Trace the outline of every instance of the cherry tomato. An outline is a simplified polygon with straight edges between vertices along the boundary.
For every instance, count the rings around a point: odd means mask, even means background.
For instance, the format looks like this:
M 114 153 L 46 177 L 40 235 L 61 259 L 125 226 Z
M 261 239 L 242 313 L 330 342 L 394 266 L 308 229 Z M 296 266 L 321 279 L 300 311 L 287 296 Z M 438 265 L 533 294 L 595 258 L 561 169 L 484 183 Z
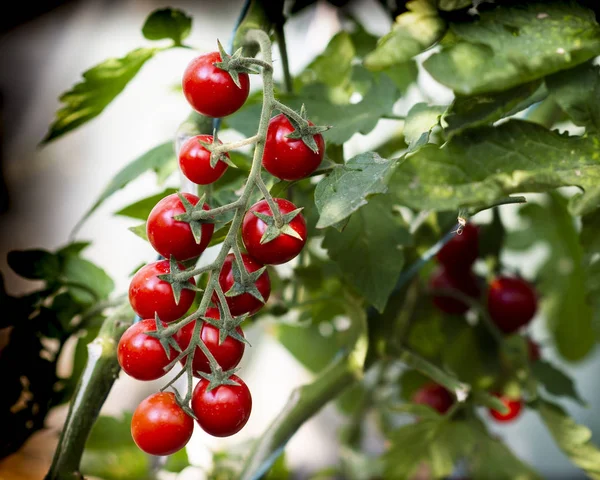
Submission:
M 123 334 L 118 344 L 117 355 L 119 363 L 124 372 L 136 379 L 145 381 L 158 379 L 168 371 L 164 369 L 177 355 L 174 349 L 170 348 L 170 357 L 167 356 L 164 349 L 157 338 L 148 335 L 144 332 L 155 331 L 156 327 L 155 319 L 146 319 L 130 326 Z
M 456 233 L 439 251 L 436 257 L 439 263 L 443 265 L 447 270 L 456 271 L 468 271 L 477 258 L 479 252 L 478 241 L 479 229 L 474 225 L 470 223 L 463 227 L 461 234 Z
M 272 217 L 273 215 L 267 201 L 261 200 L 252 206 L 244 216 L 242 228 L 242 238 L 249 255 L 263 264 L 282 264 L 292 259 L 298 255 L 306 243 L 307 233 L 306 223 L 301 213 L 294 217 L 288 224 L 302 239 L 283 233 L 271 241 L 261 244 L 261 239 L 268 227 L 266 223 L 256 216 L 253 212 L 261 213 Z M 282 216 L 298 208 L 293 203 L 285 199 L 275 198 Z
M 228 385 L 221 385 L 207 393 L 206 389 L 209 383 L 206 379 L 201 379 L 194 389 L 191 402 L 192 409 L 201 428 L 211 435 L 218 437 L 230 436 L 240 431 L 248 421 L 252 407 L 252 400 L 250 392 L 247 386 L 239 377 L 233 375 L 229 378 L 238 383 L 238 386 Z
M 189 309 L 195 299 L 195 292 L 188 289 L 183 289 L 178 304 L 175 303 L 172 287 L 169 283 L 159 279 L 158 275 L 171 273 L 168 259 L 145 265 L 133 277 L 129 289 L 129 301 L 136 314 L 142 318 L 154 318 L 156 313 L 163 322 L 170 322 L 181 318 Z M 190 278 L 188 283 L 195 285 L 194 279 Z
M 415 392 L 412 398 L 412 403 L 427 405 L 439 412 L 441 414 L 445 414 L 454 403 L 454 398 L 449 391 L 439 384 L 433 383 L 425 385 Z
M 306 177 L 316 170 L 323 159 L 325 150 L 325 143 L 321 134 L 313 135 L 318 148 L 317 152 L 313 152 L 301 139 L 285 138 L 295 130 L 285 115 L 279 114 L 270 120 L 268 128 L 262 162 L 265 169 L 274 176 L 283 180 L 298 180 Z
M 160 200 L 150 212 L 147 223 L 147 236 L 154 249 L 168 260 L 172 254 L 177 260 L 184 260 L 197 257 L 204 251 L 210 242 L 214 229 L 214 223 L 204 223 L 201 228 L 201 242 L 197 243 L 187 222 L 175 220 L 174 216 L 185 213 L 185 209 L 177 194 L 171 194 Z M 197 204 L 199 200 L 198 196 L 188 193 L 181 193 L 193 206 Z M 203 210 L 210 210 L 209 206 L 204 203 Z
M 133 414 L 131 425 L 131 431 L 133 439 L 139 448 L 150 455 L 170 455 L 180 450 L 188 443 L 193 431 L 193 420 L 177 403 L 173 392 L 161 392 L 149 396 L 140 403 Z
M 220 160 L 212 168 L 210 162 L 210 153 L 200 142 L 212 144 L 214 139 L 212 135 L 198 135 L 188 139 L 181 147 L 178 158 L 181 170 L 188 179 L 196 184 L 207 185 L 216 181 L 224 174 L 228 167 L 226 163 Z M 228 153 L 224 154 L 229 157 Z
M 221 62 L 222 58 L 219 52 L 212 52 L 193 59 L 189 64 L 184 72 L 182 84 L 184 94 L 189 103 L 197 112 L 210 117 L 224 117 L 237 111 L 245 102 L 249 94 L 249 88 L 250 84 L 248 74 L 244 73 L 239 73 L 240 88 L 236 85 L 228 72 L 215 66 L 214 63 Z
M 500 399 L 504 405 L 508 408 L 508 412 L 505 414 L 503 414 L 498 411 L 493 409 L 489 409 L 489 412 L 492 417 L 499 422 L 508 422 L 513 420 L 518 417 L 523 407 L 523 403 L 521 399 L 514 399 L 495 393 L 494 395 Z
M 239 295 L 226 297 L 230 312 L 234 316 L 238 316 L 247 313 L 252 316 L 265 304 L 250 293 L 246 292 Z M 228 292 L 234 284 L 234 278 L 232 268 L 235 258 L 234 254 L 228 254 L 219 275 L 219 283 L 224 293 Z M 269 298 L 271 290 L 271 285 L 269 276 L 266 269 L 259 277 L 255 283 L 256 287 L 262 296 L 265 303 Z M 242 258 L 246 271 L 250 273 L 257 271 L 264 266 L 247 255 L 242 253 Z M 212 298 L 214 303 L 218 303 L 218 298 L 215 292 Z
M 475 275 L 471 271 L 467 271 L 460 274 L 454 274 L 441 266 L 430 278 L 429 287 L 433 290 L 455 290 L 462 294 L 472 298 L 478 298 L 480 294 L 480 289 Z M 458 299 L 448 295 L 434 294 L 432 300 L 435 306 L 443 312 L 457 315 L 465 313 L 470 308 L 468 304 Z
M 537 296 L 535 291 L 531 284 L 520 278 L 500 276 L 493 280 L 489 286 L 487 302 L 488 311 L 492 320 L 502 332 L 509 334 L 513 333 L 523 326 L 529 323 L 533 318 L 537 310 Z
M 541 357 L 541 352 L 539 344 L 538 344 L 531 339 L 532 338 L 526 337 L 528 356 L 530 362 L 533 363 L 540 359 Z
M 207 347 L 223 370 L 229 370 L 237 366 L 241 360 L 245 347 L 244 343 L 229 336 L 225 339 L 223 343 L 219 344 L 219 329 L 205 322 L 201 328 L 201 337 Z M 194 375 L 199 378 L 197 371 L 209 373 L 211 371 L 208 359 L 200 349 L 196 348 L 192 362 Z M 173 336 L 183 351 L 188 347 L 192 337 L 195 323 L 191 322 L 180 329 L 180 330 Z M 205 316 L 211 318 L 216 319 L 220 318 L 219 309 L 212 307 L 206 310 Z M 242 329 L 239 327 L 236 328 L 237 333 L 244 337 Z M 185 365 L 186 357 L 181 360 L 182 365 Z

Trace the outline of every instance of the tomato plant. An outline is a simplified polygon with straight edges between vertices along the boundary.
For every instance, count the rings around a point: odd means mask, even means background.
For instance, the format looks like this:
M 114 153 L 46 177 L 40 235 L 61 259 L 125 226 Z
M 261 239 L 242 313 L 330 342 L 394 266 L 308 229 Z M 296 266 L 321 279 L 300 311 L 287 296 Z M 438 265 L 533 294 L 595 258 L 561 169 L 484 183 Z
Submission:
M 442 414 L 446 413 L 454 403 L 454 398 L 443 386 L 433 383 L 423 386 L 413 395 L 412 399 L 413 403 L 427 405 Z
M 533 318 L 537 310 L 537 296 L 533 286 L 523 279 L 507 277 L 498 277 L 492 281 L 489 287 L 487 302 L 487 306 L 490 316 L 496 325 L 505 333 L 513 333 L 523 326 L 529 323 Z
M 507 408 L 507 412 L 503 413 L 497 410 L 493 409 L 489 410 L 490 415 L 497 421 L 502 423 L 514 421 L 520 414 L 523 407 L 523 403 L 521 399 L 515 399 L 503 396 L 497 394 L 498 397 Z
M 188 179 L 197 184 L 204 185 L 210 184 L 218 180 L 225 172 L 228 165 L 219 158 L 214 166 L 211 163 L 211 152 L 202 144 L 212 144 L 214 140 L 212 136 L 208 135 L 197 135 L 187 140 L 181 147 L 178 158 L 181 171 Z M 225 156 L 230 157 L 226 153 Z

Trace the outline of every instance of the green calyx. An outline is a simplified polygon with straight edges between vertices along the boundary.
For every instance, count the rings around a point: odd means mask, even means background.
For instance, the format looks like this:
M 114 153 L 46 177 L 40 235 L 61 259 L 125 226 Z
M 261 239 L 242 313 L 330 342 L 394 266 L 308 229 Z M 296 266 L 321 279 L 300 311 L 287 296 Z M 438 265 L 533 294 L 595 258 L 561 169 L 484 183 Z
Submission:
M 170 273 L 166 274 L 162 274 L 157 276 L 159 279 L 171 284 L 174 297 L 175 303 L 179 304 L 181 293 L 185 289 L 189 289 L 198 292 L 204 291 L 188 281 L 190 279 L 181 274 L 185 272 L 185 270 L 180 269 L 178 263 L 172 255 L 169 260 L 170 269 Z
M 267 227 L 260 241 L 261 245 L 267 243 L 275 239 L 281 235 L 285 234 L 303 241 L 302 236 L 295 230 L 291 227 L 290 223 L 295 217 L 299 215 L 303 209 L 302 207 L 280 216 L 281 222 L 277 222 L 275 215 L 270 215 L 258 212 L 251 212 L 268 226 Z
M 179 345 L 171 335 L 165 335 L 164 331 L 165 329 L 162 322 L 156 313 L 155 318 L 156 331 L 151 331 L 145 332 L 147 335 L 158 339 L 165 352 L 168 358 L 171 353 L 171 348 L 175 349 L 177 352 L 181 353 L 181 349 Z
M 218 130 L 214 129 L 212 139 L 213 137 L 212 143 L 201 141 L 199 142 L 205 150 L 210 151 L 210 164 L 211 168 L 215 168 L 218 162 L 221 161 L 234 168 L 237 168 L 225 151 L 219 151 L 218 148 L 219 144 L 217 131 Z
M 213 365 L 211 361 L 211 373 L 207 373 L 200 371 L 196 372 L 203 378 L 206 379 L 209 383 L 205 390 L 208 392 L 222 385 L 227 385 L 238 386 L 240 384 L 230 378 L 239 368 L 235 368 L 230 370 L 225 371 L 217 364 Z
M 294 131 L 286 136 L 286 138 L 295 139 L 301 139 L 309 149 L 315 153 L 318 153 L 318 146 L 314 138 L 314 136 L 330 129 L 330 126 L 317 126 L 309 124 L 305 107 L 303 103 L 299 117 L 294 117 L 286 113 L 288 112 L 283 112 L 286 116 L 294 128 Z
M 242 56 L 242 48 L 240 48 L 230 55 L 225 51 L 220 41 L 217 41 L 222 61 L 220 62 L 215 62 L 213 65 L 222 70 L 228 72 L 237 87 L 241 89 L 241 84 L 239 78 L 239 73 L 254 74 L 260 73 L 253 68 L 252 69 L 253 59 L 246 58 Z
M 243 276 L 237 261 L 237 260 L 232 263 L 232 271 L 234 282 L 232 286 L 224 295 L 228 297 L 233 297 L 247 293 L 251 295 L 263 303 L 265 302 L 264 298 L 256 286 L 256 282 L 266 269 L 265 265 L 252 273 L 246 271 L 244 266 L 245 274 Z
M 230 313 L 228 308 L 223 308 L 219 304 L 220 319 L 216 319 L 205 316 L 201 317 L 203 321 L 219 329 L 219 345 L 225 341 L 228 336 L 249 346 L 251 346 L 249 342 L 243 336 L 238 333 L 237 328 L 239 326 L 248 318 L 248 313 L 234 318 Z
M 202 196 L 196 205 L 192 205 L 191 202 L 180 193 L 177 194 L 185 209 L 185 213 L 179 214 L 174 217 L 176 220 L 185 222 L 189 224 L 196 243 L 199 244 L 202 238 L 202 225 L 208 223 L 214 223 L 214 220 L 211 216 L 210 210 L 205 210 L 203 208 L 205 196 Z

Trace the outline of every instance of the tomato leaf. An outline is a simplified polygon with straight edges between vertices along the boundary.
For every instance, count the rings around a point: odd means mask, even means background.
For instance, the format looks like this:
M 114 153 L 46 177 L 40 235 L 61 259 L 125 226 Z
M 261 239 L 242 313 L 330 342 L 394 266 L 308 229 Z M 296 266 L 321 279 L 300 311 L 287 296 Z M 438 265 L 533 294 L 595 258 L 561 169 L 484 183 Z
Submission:
M 410 110 L 407 115 L 404 128 L 404 135 L 410 150 L 413 150 L 427 143 L 428 143 L 430 134 L 433 128 L 439 124 L 441 116 L 445 111 L 447 107 L 434 105 L 428 105 L 424 103 L 416 103 Z
M 46 144 L 91 120 L 102 112 L 126 86 L 148 60 L 152 58 L 159 49 L 153 48 L 140 48 L 129 52 L 125 57 L 108 59 L 83 73 L 83 80 L 71 89 L 60 96 L 60 100 L 64 105 L 56 114 L 56 118 L 41 143 Z
M 560 186 L 577 185 L 585 189 L 594 187 L 600 178 L 600 159 L 597 154 L 597 137 L 574 137 L 552 131 L 533 123 L 517 120 L 511 120 L 497 127 L 482 127 L 469 130 L 453 137 L 440 149 L 431 143 L 422 147 L 397 167 L 390 181 L 390 188 L 404 205 L 420 210 L 427 209 L 442 211 L 454 210 L 464 207 L 486 206 L 497 202 L 510 194 L 520 192 L 543 192 Z
M 448 40 L 439 53 L 435 53 L 424 62 L 424 67 L 436 80 L 463 95 L 502 91 L 572 67 L 586 61 L 600 53 L 600 27 L 596 22 L 594 12 L 574 2 L 549 1 L 519 3 L 513 6 L 501 6 L 489 11 L 483 11 L 477 20 L 470 22 L 451 23 Z
M 315 190 L 315 203 L 320 215 L 316 228 L 326 228 L 342 221 L 367 203 L 367 196 L 387 192 L 386 180 L 396 165 L 398 161 L 385 159 L 373 152 L 368 152 L 352 158 L 347 163 L 336 168 L 325 178 L 319 182 Z
M 402 247 L 411 243 L 411 237 L 399 214 L 393 211 L 393 196 L 383 195 L 374 198 L 366 205 L 351 216 L 349 222 L 341 233 L 332 228 L 327 231 L 323 244 L 329 255 L 339 266 L 343 275 L 349 283 L 382 313 L 404 264 Z
M 142 32 L 145 38 L 151 40 L 172 39 L 175 45 L 182 45 L 182 41 L 190 35 L 192 23 L 192 18 L 181 10 L 173 8 L 165 8 L 153 11 L 147 18 L 142 28 Z
M 130 227 L 128 229 L 133 233 L 144 240 L 148 241 L 146 230 L 146 222 L 142 223 L 142 224 Z
M 59 257 L 45 250 L 32 249 L 34 250 L 18 250 L 10 251 L 7 255 L 7 261 L 12 270 L 19 275 L 27 279 L 53 281 L 57 279 L 61 272 L 61 263 Z
M 190 464 L 186 449 L 184 448 L 175 453 L 168 456 L 163 468 L 167 471 L 170 472 L 178 473 L 189 466 Z
M 437 5 L 440 10 L 447 11 L 452 11 L 472 6 L 472 0 L 437 0 Z
M 98 299 L 102 299 L 107 298 L 114 288 L 114 282 L 106 273 L 103 269 L 89 261 L 77 256 L 71 255 L 65 258 L 62 272 L 66 282 L 73 284 L 70 289 L 71 294 L 79 301 L 83 303 L 93 303 Z M 87 287 L 83 288 L 75 286 L 78 284 Z
M 600 450 L 595 444 L 591 442 L 592 432 L 585 426 L 577 424 L 560 406 L 546 401 L 541 401 L 537 409 L 542 419 L 558 446 L 569 458 L 572 462 L 583 470 L 591 478 L 595 480 L 600 479 Z
M 412 0 L 406 4 L 408 12 L 402 14 L 397 17 L 390 33 L 380 39 L 374 51 L 367 55 L 364 61 L 365 66 L 371 70 L 381 70 L 407 61 L 435 43 L 445 33 L 446 25 L 444 20 L 439 17 L 435 4 L 429 0 Z
M 125 207 L 115 213 L 115 215 L 120 215 L 141 220 L 146 220 L 148 217 L 150 212 L 159 201 L 165 197 L 178 191 L 176 188 L 167 188 L 160 193 L 147 197 Z
M 540 359 L 532 365 L 532 371 L 537 380 L 541 383 L 550 394 L 557 396 L 562 396 L 570 398 L 585 407 L 586 403 L 581 397 L 577 391 L 573 380 L 565 373 L 549 362 Z

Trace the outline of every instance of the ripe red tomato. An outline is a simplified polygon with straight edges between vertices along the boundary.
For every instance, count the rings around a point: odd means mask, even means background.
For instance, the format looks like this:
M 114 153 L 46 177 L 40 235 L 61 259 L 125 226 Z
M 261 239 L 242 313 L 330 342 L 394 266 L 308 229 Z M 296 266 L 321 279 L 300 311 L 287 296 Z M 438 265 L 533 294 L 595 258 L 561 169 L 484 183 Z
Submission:
M 160 200 L 150 212 L 147 223 L 147 236 L 154 249 L 168 260 L 172 254 L 177 260 L 184 260 L 197 257 L 204 251 L 210 242 L 214 229 L 214 223 L 204 223 L 201 228 L 201 243 L 196 243 L 190 226 L 187 222 L 175 220 L 174 216 L 185 213 L 185 209 L 177 194 L 171 194 Z M 199 200 L 198 196 L 188 193 L 181 193 L 193 206 L 197 204 Z M 209 206 L 204 203 L 203 210 L 210 210 Z
M 234 316 L 238 316 L 247 313 L 252 316 L 265 304 L 249 293 L 246 292 L 239 295 L 226 297 L 230 312 Z M 234 254 L 228 254 L 219 275 L 219 283 L 224 293 L 228 292 L 234 284 L 234 277 L 232 267 L 235 260 Z M 255 283 L 255 285 L 266 303 L 270 295 L 271 289 L 270 278 L 266 269 L 259 277 Z M 242 254 L 242 258 L 246 271 L 250 273 L 255 272 L 264 266 L 245 254 Z M 215 292 L 212 297 L 214 304 L 219 301 Z
M 272 217 L 273 215 L 267 201 L 263 199 L 252 206 L 244 216 L 242 228 L 242 238 L 249 255 L 263 264 L 282 264 L 292 259 L 298 255 L 306 243 L 307 231 L 305 220 L 301 212 L 287 224 L 302 238 L 300 239 L 284 233 L 272 240 L 263 244 L 260 243 L 262 237 L 268 227 L 266 223 L 256 216 L 253 212 L 261 213 Z M 275 198 L 282 216 L 297 209 L 293 203 L 285 199 Z
M 521 399 L 514 399 L 495 393 L 494 395 L 500 399 L 508 409 L 508 413 L 503 414 L 498 411 L 493 409 L 489 409 L 489 412 L 492 417 L 499 422 L 508 422 L 513 420 L 518 417 L 523 407 L 523 403 Z
M 169 357 L 168 358 L 163 347 L 157 338 L 148 335 L 144 332 L 156 331 L 156 324 L 154 319 L 146 319 L 130 326 L 123 334 L 118 344 L 117 355 L 119 363 L 124 372 L 136 379 L 145 381 L 158 379 L 168 371 L 164 369 L 171 361 L 177 357 L 175 350 L 171 348 Z
M 321 134 L 313 135 L 318 148 L 317 152 L 313 152 L 301 139 L 291 139 L 285 137 L 295 130 L 285 115 L 279 114 L 270 120 L 268 128 L 262 162 L 265 169 L 274 176 L 283 180 L 298 180 L 306 177 L 316 170 L 323 159 L 325 150 L 325 143 Z
M 250 392 L 247 386 L 239 377 L 233 375 L 229 378 L 237 382 L 240 386 L 226 385 L 221 385 L 207 393 L 206 389 L 209 383 L 206 379 L 201 379 L 194 389 L 191 402 L 192 409 L 201 428 L 211 435 L 218 437 L 230 436 L 240 431 L 248 421 L 252 407 L 252 400 Z
M 178 155 L 179 165 L 184 175 L 191 181 L 197 184 L 203 185 L 207 185 L 216 181 L 224 174 L 228 167 L 226 163 L 220 160 L 216 163 L 215 168 L 211 167 L 210 160 L 211 153 L 199 142 L 212 144 L 214 139 L 212 135 L 198 135 L 188 139 L 182 146 Z M 224 154 L 229 157 L 228 153 Z
M 479 231 L 477 226 L 470 223 L 463 227 L 461 235 L 455 234 L 439 251 L 436 257 L 439 263 L 443 265 L 448 270 L 459 272 L 469 270 L 477 258 L 479 253 L 478 240 Z
M 210 117 L 223 117 L 231 114 L 238 110 L 245 102 L 249 94 L 249 88 L 250 84 L 248 74 L 239 72 L 239 80 L 241 88 L 236 85 L 229 73 L 215 66 L 214 63 L 221 62 L 222 58 L 219 52 L 212 52 L 193 59 L 189 64 L 184 72 L 182 84 L 184 94 L 189 103 L 197 112 Z
M 175 301 L 171 284 L 158 278 L 157 276 L 170 273 L 169 260 L 163 260 L 143 266 L 133 277 L 129 289 L 129 301 L 136 314 L 142 318 L 154 318 L 156 313 L 163 322 L 171 322 L 180 318 L 186 313 L 192 304 L 195 297 L 195 291 L 183 288 L 178 305 Z M 194 278 L 187 280 L 195 286 Z
M 529 323 L 533 318 L 537 310 L 537 295 L 532 285 L 526 281 L 520 278 L 516 278 L 501 276 L 491 282 L 488 292 L 487 306 L 490 317 L 500 330 L 507 334 L 513 333 L 523 326 Z
M 429 287 L 433 290 L 455 290 L 472 298 L 478 298 L 480 294 L 480 289 L 476 277 L 470 270 L 459 274 L 453 273 L 441 266 L 430 278 Z M 458 299 L 449 296 L 438 294 L 433 294 L 432 299 L 435 306 L 443 312 L 456 315 L 463 314 L 470 309 L 468 304 Z
M 201 337 L 207 347 L 223 370 L 230 370 L 238 365 L 243 355 L 245 347 L 244 343 L 229 336 L 225 339 L 223 343 L 219 344 L 219 329 L 205 322 L 201 328 Z M 194 376 L 200 378 L 196 371 L 210 373 L 211 370 L 208 359 L 201 350 L 197 346 L 192 363 Z M 180 330 L 173 336 L 183 351 L 189 346 L 194 329 L 195 323 L 191 322 L 180 329 Z M 206 310 L 205 316 L 211 318 L 216 319 L 220 318 L 219 309 L 212 307 Z M 235 331 L 243 337 L 244 335 L 242 329 L 238 326 Z M 184 366 L 187 357 L 185 357 L 180 361 Z
M 133 439 L 139 448 L 150 455 L 170 455 L 180 450 L 188 443 L 193 431 L 193 420 L 177 403 L 173 392 L 161 392 L 149 396 L 140 403 L 133 414 L 131 425 L 131 431 Z
M 539 344 L 538 344 L 531 339 L 532 338 L 526 337 L 528 356 L 530 362 L 533 363 L 540 359 L 541 357 L 541 352 Z
M 439 384 L 434 383 L 430 383 L 423 386 L 418 390 L 415 393 L 412 398 L 412 403 L 427 405 L 439 412 L 441 414 L 445 414 L 454 403 L 454 398 L 449 391 Z

